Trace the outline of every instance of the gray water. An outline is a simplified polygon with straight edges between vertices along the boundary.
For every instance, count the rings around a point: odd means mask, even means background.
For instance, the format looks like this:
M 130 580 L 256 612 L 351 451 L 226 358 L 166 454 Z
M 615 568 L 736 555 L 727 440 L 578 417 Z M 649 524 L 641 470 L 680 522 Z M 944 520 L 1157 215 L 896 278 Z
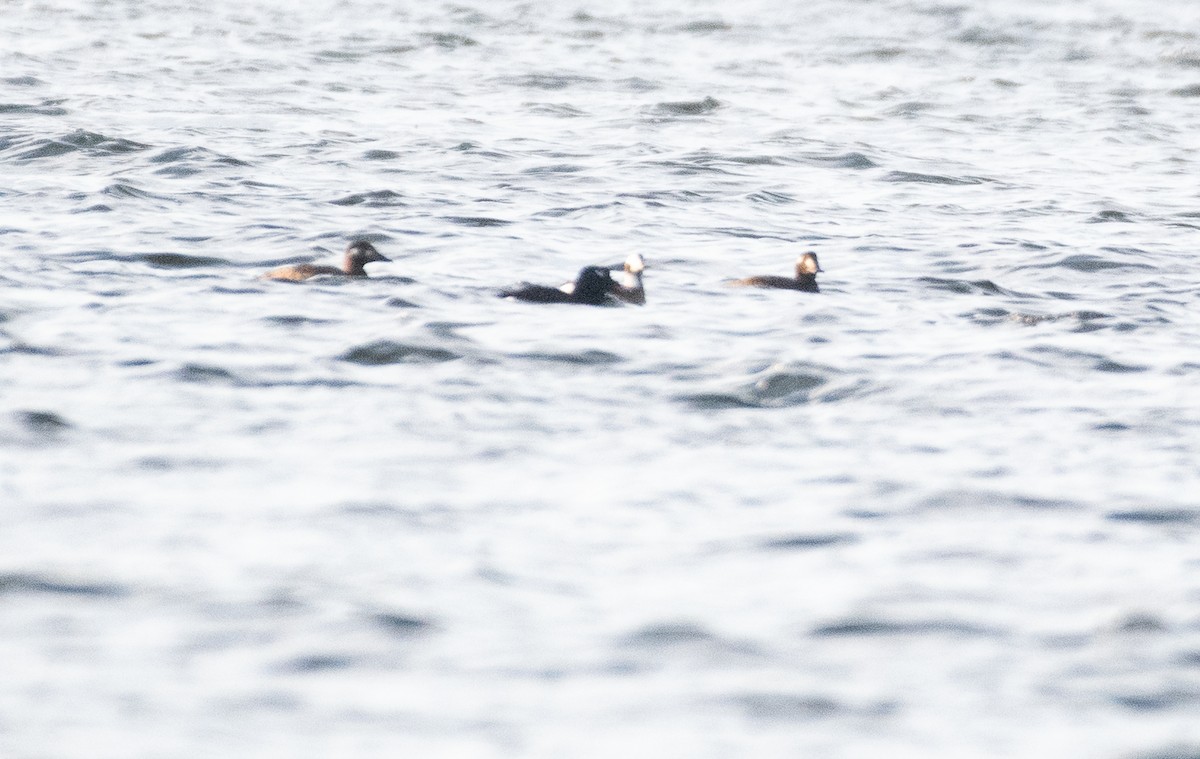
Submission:
M 1200 757 L 1200 293 L 1195 264 L 1200 224 L 1200 6 L 1188 0 L 1000 0 L 958 4 L 894 0 L 812 2 L 406 3 L 259 0 L 238 4 L 61 0 L 4 4 L 0 43 L 0 757 L 830 757 Z M 645 307 L 540 306 L 500 300 L 495 291 L 522 280 L 554 284 L 637 251 L 649 262 Z M 359 281 L 261 282 L 259 273 L 280 263 L 333 262 L 359 236 L 390 257 Z M 728 277 L 787 273 L 802 250 L 819 252 L 821 294 L 729 289 Z

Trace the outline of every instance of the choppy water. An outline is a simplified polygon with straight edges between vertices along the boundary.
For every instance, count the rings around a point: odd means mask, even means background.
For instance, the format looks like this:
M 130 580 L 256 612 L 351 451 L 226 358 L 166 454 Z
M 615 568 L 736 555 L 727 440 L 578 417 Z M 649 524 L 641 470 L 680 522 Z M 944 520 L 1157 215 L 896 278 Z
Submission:
M 3 757 L 456 756 L 987 756 L 1192 757 L 1200 755 L 1200 296 L 1197 272 L 1200 5 L 1173 2 L 834 2 L 464 3 L 282 2 L 184 5 L 160 2 L 9 2 L 0 29 L 0 747 Z M 496 299 L 495 290 L 523 279 L 558 284 L 584 264 L 617 262 L 633 250 L 649 260 L 645 308 L 538 307 Z M 255 276 L 278 263 L 332 260 L 353 237 L 367 236 L 394 262 L 372 264 L 368 281 L 267 284 Z M 818 250 L 825 271 L 820 295 L 726 289 L 728 276 L 786 272 L 802 249 Z

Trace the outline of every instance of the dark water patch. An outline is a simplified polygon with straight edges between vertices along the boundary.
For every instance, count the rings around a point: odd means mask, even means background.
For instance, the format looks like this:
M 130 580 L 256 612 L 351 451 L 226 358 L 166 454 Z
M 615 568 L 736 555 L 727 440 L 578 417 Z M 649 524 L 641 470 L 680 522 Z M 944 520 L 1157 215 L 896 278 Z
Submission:
M 1173 657 L 1173 661 L 1180 666 L 1189 667 L 1195 667 L 1200 668 L 1200 650 L 1191 650 L 1178 653 Z
M 361 193 L 355 193 L 329 202 L 334 205 L 341 206 L 354 206 L 361 205 L 365 207 L 398 207 L 406 205 L 401 194 L 391 190 L 379 190 Z
M 227 462 L 223 460 L 196 458 L 175 458 L 164 456 L 147 456 L 137 460 L 136 465 L 139 469 L 152 472 L 185 471 L 205 470 L 214 471 L 221 469 Z
M 575 106 L 564 103 L 546 103 L 537 102 L 533 103 L 525 103 L 523 107 L 529 113 L 545 115 L 562 118 L 578 118 L 588 116 L 588 112 Z
M 71 424 L 63 417 L 54 412 L 46 411 L 39 411 L 26 410 L 14 412 L 14 416 L 19 424 L 29 432 L 44 438 L 52 438 L 72 428 Z
M 921 277 L 917 281 L 927 285 L 932 289 L 951 292 L 958 294 L 970 294 L 1001 295 L 1012 294 L 989 280 L 964 280 L 929 277 Z
M 33 76 L 26 75 L 24 76 L 6 77 L 0 78 L 0 82 L 13 86 L 26 87 L 35 87 L 45 85 L 44 81 Z
M 1048 511 L 1080 510 L 1079 502 L 1066 499 L 1045 498 L 998 492 L 969 490 L 952 490 L 925 498 L 920 504 L 919 509 L 940 510 L 956 509 L 989 510 L 1002 509 Z
M 758 547 L 769 550 L 791 551 L 798 550 L 808 550 L 850 544 L 859 541 L 856 535 L 844 534 L 803 534 L 780 536 L 762 540 L 757 543 Z
M 297 328 L 312 325 L 320 325 L 333 323 L 334 320 L 316 318 L 299 315 L 277 315 L 265 317 L 261 320 L 267 323 L 289 328 Z
M 47 357 L 58 357 L 66 355 L 65 351 L 58 348 L 39 346 L 14 340 L 8 347 L 0 350 L 0 354 L 7 353 Z
M 1098 212 L 1088 219 L 1086 223 L 1133 223 L 1134 220 L 1129 212 L 1110 209 Z
M 1130 425 L 1118 422 L 1106 422 L 1093 425 L 1090 429 L 1100 432 L 1123 432 L 1132 429 Z
M 302 674 L 308 674 L 348 669 L 355 664 L 355 660 L 346 656 L 335 654 L 310 654 L 297 657 L 284 664 L 282 670 Z
M 14 156 L 20 160 L 32 160 L 57 157 L 78 151 L 94 156 L 113 155 L 121 155 L 149 149 L 148 145 L 121 138 L 112 138 L 99 134 L 82 130 L 77 130 L 58 138 L 37 140 L 31 148 Z
M 262 388 L 309 388 L 342 389 L 352 387 L 360 387 L 364 384 L 342 378 L 317 377 L 315 378 L 299 379 L 238 381 L 237 385 L 241 387 Z
M 1015 270 L 1030 268 L 1061 268 L 1084 273 L 1093 273 L 1113 269 L 1132 269 L 1151 270 L 1155 267 L 1148 264 L 1119 260 L 1095 254 L 1081 253 L 1068 255 L 1060 259 L 1045 263 L 1014 267 Z M 1118 251 L 1110 249 L 1113 253 Z
M 621 641 L 623 645 L 637 647 L 659 648 L 701 642 L 711 642 L 717 640 L 715 636 L 704 628 L 698 625 L 690 623 L 664 623 L 646 626 L 628 635 Z
M 589 349 L 574 353 L 530 352 L 532 353 L 513 354 L 513 358 L 542 362 L 559 363 L 580 366 L 600 366 L 617 364 L 625 361 L 625 357 L 606 351 L 594 349 Z
M 984 47 L 1017 45 L 1023 43 L 1020 38 L 1007 34 L 996 29 L 975 26 L 967 29 L 951 38 L 954 41 L 973 46 Z
M 794 197 L 785 193 L 765 190 L 753 193 L 747 196 L 751 202 L 772 205 L 784 205 L 796 202 Z
M 1122 363 L 1106 358 L 1102 358 L 1093 366 L 1094 370 L 1103 372 L 1114 373 L 1138 373 L 1147 371 L 1149 367 Z
M 1200 97 L 1200 83 L 1169 90 L 1169 94 L 1176 97 L 1189 98 L 1193 98 Z
M 550 165 L 538 166 L 522 170 L 521 174 L 536 176 L 577 173 L 586 170 L 585 166 L 573 164 L 552 164 Z
M 763 232 L 758 230 L 741 227 L 720 227 L 708 231 L 714 234 L 730 237 L 759 240 L 764 239 L 779 240 L 787 242 L 795 242 L 791 238 L 785 237 L 776 233 Z
M 35 104 L 27 103 L 0 103 L 0 114 L 30 114 L 52 116 L 61 116 L 69 114 L 67 109 L 61 107 L 61 103 L 66 102 L 62 99 L 44 100 L 40 103 Z
M 379 149 L 372 149 L 364 152 L 362 156 L 363 160 L 378 161 L 386 161 L 395 160 L 401 158 L 401 153 L 395 151 Z
M 209 292 L 216 294 L 243 295 L 256 294 L 260 294 L 264 291 L 259 287 L 229 287 L 221 285 L 216 285 L 210 288 Z
M 449 149 L 456 152 L 461 152 L 497 160 L 510 160 L 516 157 L 514 153 L 504 151 L 496 149 L 484 149 L 477 143 L 466 141 L 457 144 Z
M 884 182 L 901 183 L 935 184 L 939 185 L 956 186 L 977 185 L 993 181 L 986 178 L 968 176 L 958 177 L 902 171 L 892 171 L 882 176 Z
M 462 48 L 479 46 L 479 44 L 475 39 L 461 34 L 442 32 L 444 33 L 420 33 L 416 36 L 421 42 L 428 46 L 434 46 L 449 50 L 456 50 Z
M 750 642 L 729 640 L 713 633 L 703 626 L 687 622 L 665 622 L 646 625 L 618 639 L 617 643 L 622 648 L 636 650 L 653 655 L 657 664 L 660 657 L 671 652 L 688 653 L 699 653 L 707 659 L 717 656 L 757 656 L 762 653 Z
M 653 115 L 673 117 L 698 116 L 710 114 L 722 108 L 724 104 L 709 95 L 701 100 L 691 101 L 679 101 L 661 102 L 654 105 L 649 109 L 649 113 Z
M 1148 371 L 1148 367 L 1120 363 L 1100 354 L 1067 349 L 1051 345 L 1034 345 L 1027 350 L 1029 354 L 1063 360 L 1077 366 L 1081 364 L 1090 364 L 1090 368 L 1096 371 L 1116 373 L 1131 373 Z
M 618 202 L 602 203 L 579 206 L 552 208 L 537 212 L 531 215 L 534 218 L 544 217 L 545 218 L 560 218 L 618 207 L 624 204 Z
M 930 635 L 960 637 L 995 637 L 1001 633 L 997 629 L 955 620 L 894 621 L 875 618 L 853 618 L 820 626 L 811 631 L 811 636 L 820 638 L 859 637 L 923 636 Z
M 446 221 L 463 226 L 480 228 L 491 227 L 498 227 L 507 226 L 515 222 L 498 218 L 486 217 L 454 216 L 446 216 L 441 218 Z
M 384 301 L 384 306 L 391 308 L 420 308 L 420 305 L 399 297 L 391 297 Z
M 687 176 L 703 174 L 718 174 L 729 175 L 730 171 L 712 163 L 691 161 L 686 160 L 672 160 L 650 161 L 649 165 L 673 169 L 672 174 L 680 176 Z
M 1200 701 L 1200 691 L 1178 688 L 1169 688 L 1158 691 L 1149 691 L 1140 693 L 1114 694 L 1111 699 L 1115 704 L 1131 711 L 1145 713 L 1166 711 L 1183 707 L 1190 707 Z
M 635 92 L 640 93 L 657 91 L 661 89 L 661 84 L 656 82 L 639 77 L 631 77 L 618 80 L 613 83 L 620 89 L 627 92 Z
M 102 583 L 68 582 L 49 578 L 40 574 L 8 573 L 0 575 L 0 595 L 14 594 L 60 595 L 99 598 L 118 598 L 128 595 L 128 591 L 119 585 Z
M 786 693 L 773 693 L 761 692 L 743 694 L 730 699 L 733 704 L 743 709 L 747 717 L 757 720 L 776 722 L 793 722 L 834 717 L 845 713 L 849 710 L 839 701 L 823 696 Z
M 1119 620 L 1113 629 L 1119 633 L 1142 634 L 1154 634 L 1167 632 L 1168 626 L 1161 618 L 1152 614 L 1139 612 L 1130 614 Z
M 890 62 L 909 54 L 913 52 L 910 48 L 895 46 L 883 46 L 856 51 L 849 56 L 853 59 L 878 61 L 882 62 Z
M 200 161 L 228 166 L 247 167 L 252 165 L 245 161 L 211 151 L 201 147 L 189 146 L 171 148 L 163 151 L 149 158 L 149 163 L 162 164 L 168 164 Z
M 436 625 L 433 621 L 420 617 L 397 613 L 377 613 L 372 616 L 372 621 L 391 635 L 407 638 L 426 634 L 436 630 Z
M 995 325 L 1011 321 L 1017 321 L 1017 315 L 1003 308 L 979 308 L 959 315 L 975 323 L 988 326 Z
M 662 207 L 674 202 L 694 203 L 699 202 L 712 202 L 720 200 L 725 195 L 716 191 L 678 190 L 658 190 L 634 193 L 624 192 L 616 194 L 618 198 L 630 198 L 644 200 L 648 206 L 657 207 Z
M 679 395 L 676 400 L 683 402 L 698 410 L 709 411 L 719 411 L 737 409 L 756 409 L 762 407 L 751 399 L 738 392 L 733 391 L 729 392 L 714 392 Z
M 370 51 L 360 49 L 350 50 L 342 50 L 327 49 L 316 52 L 314 56 L 318 61 L 351 63 L 360 61 L 369 55 Z
M 896 105 L 886 110 L 885 114 L 891 117 L 910 118 L 914 118 L 925 112 L 935 109 L 937 106 L 933 103 L 918 101 L 911 101 Z
M 698 410 L 716 411 L 720 410 L 758 408 L 762 409 L 791 407 L 816 403 L 831 403 L 862 395 L 871 391 L 866 381 L 834 385 L 829 384 L 840 372 L 815 365 L 797 364 L 789 367 L 769 369 L 758 374 L 747 383 L 733 389 L 684 394 L 676 398 Z
M 805 164 L 830 168 L 863 169 L 875 168 L 879 165 L 863 153 L 857 152 L 831 155 L 812 153 L 802 154 L 801 159 Z
M 218 257 L 199 256 L 169 252 L 167 253 L 156 253 L 136 254 L 128 256 L 111 256 L 112 259 L 143 263 L 156 268 L 167 269 L 188 269 L 214 267 L 223 267 L 232 265 L 230 261 Z
M 387 340 L 380 340 L 352 348 L 339 356 L 339 360 L 366 366 L 377 366 L 406 363 L 436 363 L 454 360 L 462 357 L 457 353 L 441 348 L 403 343 Z
M 104 188 L 100 194 L 124 200 L 149 200 L 179 203 L 178 199 L 165 195 L 152 193 L 127 182 L 116 182 Z
M 450 321 L 432 321 L 425 324 L 424 327 L 430 335 L 440 340 L 454 340 L 463 341 L 469 339 L 462 336 L 458 331 L 462 329 L 475 327 L 486 326 L 484 323 L 474 322 Z
M 775 155 L 743 155 L 721 154 L 713 154 L 713 161 L 723 162 L 741 165 L 756 166 L 781 166 L 792 162 Z
M 231 372 L 223 368 L 207 365 L 188 363 L 176 370 L 173 374 L 177 380 L 183 382 L 201 384 L 241 384 L 237 377 Z
M 493 81 L 503 86 L 552 91 L 584 86 L 593 87 L 600 84 L 601 80 L 597 78 L 588 76 L 552 73 L 534 73 L 521 76 L 512 76 L 498 77 Z
M 705 34 L 730 31 L 734 28 L 725 21 L 719 20 L 698 20 L 679 25 L 673 28 L 674 31 L 686 33 Z
M 791 399 L 798 395 L 803 395 L 796 402 L 808 402 L 808 392 L 826 384 L 828 378 L 825 374 L 805 371 L 787 370 L 779 370 L 769 372 L 755 381 L 751 387 L 754 397 L 760 402 L 779 401 L 785 399 Z
M 1200 759 L 1200 745 L 1191 746 L 1185 745 L 1176 745 L 1153 750 L 1143 753 L 1131 754 L 1123 759 Z
M 1115 511 L 1107 514 L 1106 519 L 1116 522 L 1153 525 L 1190 525 L 1200 523 L 1200 512 L 1188 509 L 1136 509 L 1138 510 Z

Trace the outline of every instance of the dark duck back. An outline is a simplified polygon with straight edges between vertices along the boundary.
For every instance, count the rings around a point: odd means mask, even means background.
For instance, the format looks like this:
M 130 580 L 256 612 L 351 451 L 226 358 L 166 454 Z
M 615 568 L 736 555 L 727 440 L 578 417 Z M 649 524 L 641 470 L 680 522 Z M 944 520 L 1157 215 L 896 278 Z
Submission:
M 524 283 L 517 287 L 499 293 L 500 297 L 508 297 L 529 302 L 542 303 L 568 303 L 592 305 L 602 305 L 608 302 L 608 295 L 618 286 L 606 268 L 590 266 L 581 270 L 575 281 L 571 292 L 548 286 Z

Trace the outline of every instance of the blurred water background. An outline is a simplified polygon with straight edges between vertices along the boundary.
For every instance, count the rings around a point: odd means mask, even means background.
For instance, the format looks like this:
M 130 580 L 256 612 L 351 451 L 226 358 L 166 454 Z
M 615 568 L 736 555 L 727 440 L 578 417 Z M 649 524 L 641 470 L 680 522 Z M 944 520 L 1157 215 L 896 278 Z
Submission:
M 1200 757 L 1200 190 L 1200 6 L 1190 0 L 979 0 L 493 2 L 37 0 L 4 3 L 0 47 L 0 755 L 15 759 L 75 757 L 959 757 L 1074 756 L 1150 759 Z M 495 290 L 523 279 L 553 284 L 636 251 L 650 264 L 644 308 L 542 307 L 496 299 Z M 332 262 L 359 236 L 389 256 L 362 281 L 260 282 L 258 273 L 285 262 Z M 788 272 L 801 251 L 817 250 L 824 268 L 820 295 L 728 289 L 727 277 Z

